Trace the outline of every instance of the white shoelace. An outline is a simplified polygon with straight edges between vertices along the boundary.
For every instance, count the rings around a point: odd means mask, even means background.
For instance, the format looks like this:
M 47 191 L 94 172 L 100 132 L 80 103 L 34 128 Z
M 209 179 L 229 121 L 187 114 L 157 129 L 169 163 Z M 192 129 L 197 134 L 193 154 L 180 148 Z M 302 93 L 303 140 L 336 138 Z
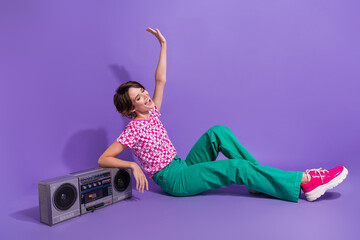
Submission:
M 321 179 L 323 185 L 323 179 L 321 173 L 322 171 L 324 174 L 325 171 L 329 173 L 329 171 L 325 169 L 317 168 L 319 169 L 314 169 L 306 170 L 306 173 L 310 174 L 309 173 L 310 171 L 314 171 L 319 174 L 319 175 Z

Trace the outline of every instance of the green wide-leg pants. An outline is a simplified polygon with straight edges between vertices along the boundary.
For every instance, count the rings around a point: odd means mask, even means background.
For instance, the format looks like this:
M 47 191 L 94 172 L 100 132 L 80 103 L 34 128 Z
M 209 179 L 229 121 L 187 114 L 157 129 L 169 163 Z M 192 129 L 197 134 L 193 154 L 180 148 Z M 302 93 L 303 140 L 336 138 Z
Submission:
M 215 125 L 203 134 L 190 151 L 185 161 L 176 155 L 170 164 L 153 175 L 154 182 L 160 186 L 162 190 L 174 196 L 191 196 L 205 191 L 235 184 L 240 185 L 245 184 L 247 188 L 261 192 L 283 200 L 298 202 L 300 194 L 300 186 L 303 173 L 298 171 L 286 171 L 266 166 L 261 166 L 257 160 L 241 145 L 230 129 L 222 125 Z M 229 159 L 215 161 L 220 151 Z

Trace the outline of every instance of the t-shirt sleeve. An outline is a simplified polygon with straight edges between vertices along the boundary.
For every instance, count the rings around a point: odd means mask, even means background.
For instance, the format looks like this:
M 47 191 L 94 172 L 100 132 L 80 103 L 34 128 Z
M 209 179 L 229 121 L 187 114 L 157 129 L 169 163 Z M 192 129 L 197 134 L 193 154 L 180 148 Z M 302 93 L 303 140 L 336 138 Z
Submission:
M 132 128 L 128 126 L 124 129 L 124 130 L 116 140 L 116 141 L 129 147 L 130 148 L 132 148 L 136 142 L 136 131 Z
M 158 110 L 156 105 L 154 105 L 154 106 L 149 112 L 151 117 L 157 117 L 161 116 L 161 114 Z

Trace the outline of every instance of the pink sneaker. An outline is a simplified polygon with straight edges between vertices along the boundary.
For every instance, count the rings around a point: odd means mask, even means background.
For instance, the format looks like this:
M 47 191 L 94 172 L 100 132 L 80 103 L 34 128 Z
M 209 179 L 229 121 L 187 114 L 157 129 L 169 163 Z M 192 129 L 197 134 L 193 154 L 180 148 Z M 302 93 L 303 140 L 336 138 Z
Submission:
M 339 166 L 329 170 L 323 169 L 322 171 L 321 168 L 317 169 L 306 170 L 306 172 L 310 174 L 311 178 L 309 182 L 305 184 L 301 184 L 301 187 L 308 201 L 313 201 L 320 197 L 328 190 L 333 188 L 342 182 L 346 177 L 349 171 L 343 166 Z

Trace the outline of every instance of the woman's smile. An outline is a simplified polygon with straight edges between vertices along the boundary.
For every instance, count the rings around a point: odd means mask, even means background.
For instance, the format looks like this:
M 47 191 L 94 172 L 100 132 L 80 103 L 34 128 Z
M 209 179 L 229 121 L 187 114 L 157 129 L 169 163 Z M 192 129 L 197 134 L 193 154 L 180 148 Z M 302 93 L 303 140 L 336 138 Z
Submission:
M 146 101 L 145 105 L 151 105 L 152 101 L 149 97 Z

